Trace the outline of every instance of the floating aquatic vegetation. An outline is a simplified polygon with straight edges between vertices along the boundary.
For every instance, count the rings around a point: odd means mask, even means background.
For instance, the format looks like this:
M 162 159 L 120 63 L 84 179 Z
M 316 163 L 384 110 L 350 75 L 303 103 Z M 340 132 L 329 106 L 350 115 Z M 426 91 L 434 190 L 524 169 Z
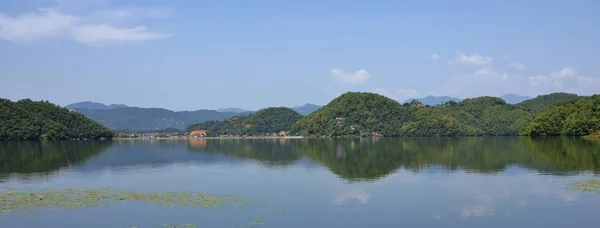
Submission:
M 110 205 L 115 202 L 142 202 L 154 204 L 161 206 L 173 206 L 180 205 L 191 206 L 212 207 L 227 204 L 242 206 L 247 204 L 251 201 L 245 198 L 230 196 L 208 195 L 200 193 L 182 192 L 154 193 L 148 193 L 125 190 L 120 190 L 112 191 L 108 189 L 68 189 L 64 190 L 43 190 L 35 192 L 29 191 L 22 192 L 12 191 L 0 192 L 0 211 L 4 214 L 16 212 L 19 213 L 32 213 L 38 210 L 47 210 L 54 211 L 62 208 L 71 209 L 105 206 Z
M 589 179 L 581 180 L 576 181 L 572 183 L 571 189 L 575 190 L 579 190 L 585 192 L 595 192 L 600 193 L 600 179 L 592 178 Z
M 253 221 L 255 222 L 250 222 L 248 225 L 248 227 L 253 227 L 258 225 L 262 225 L 266 223 L 265 222 L 259 221 Z

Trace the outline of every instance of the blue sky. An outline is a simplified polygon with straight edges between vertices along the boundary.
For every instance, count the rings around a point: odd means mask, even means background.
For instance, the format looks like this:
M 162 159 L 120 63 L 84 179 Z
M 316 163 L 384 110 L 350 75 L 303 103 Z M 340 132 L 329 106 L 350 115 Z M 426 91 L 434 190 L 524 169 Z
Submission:
M 142 107 L 158 107 L 178 110 L 213 109 L 227 107 L 255 109 L 271 106 L 295 106 L 309 102 L 323 105 L 346 91 L 376 92 L 400 101 L 430 95 L 446 95 L 462 98 L 488 95 L 495 96 L 511 93 L 532 96 L 560 91 L 571 92 L 586 95 L 600 93 L 600 65 L 598 61 L 600 33 L 600 2 L 594 1 L 321 1 L 222 1 L 40 0 L 0 0 L 0 96 L 14 100 L 25 98 L 49 100 L 62 105 L 74 102 L 91 100 L 106 103 L 119 103 Z

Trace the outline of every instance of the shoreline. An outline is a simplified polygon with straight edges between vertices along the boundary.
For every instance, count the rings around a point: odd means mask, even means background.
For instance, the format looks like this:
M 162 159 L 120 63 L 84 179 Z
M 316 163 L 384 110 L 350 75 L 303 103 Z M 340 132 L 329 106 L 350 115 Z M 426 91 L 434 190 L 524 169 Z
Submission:
M 309 137 L 297 136 L 282 136 L 284 137 L 278 136 L 280 137 L 272 136 L 248 136 L 244 137 L 240 136 L 233 136 L 229 137 L 200 137 L 196 138 L 190 137 L 175 137 L 169 138 L 169 137 L 147 138 L 118 138 L 116 137 L 111 140 L 192 140 L 213 139 L 302 139 L 307 138 Z
M 397 138 L 457 138 L 498 137 L 515 137 L 538 138 L 536 137 L 527 136 L 519 135 L 513 136 L 432 136 L 410 137 L 353 137 L 349 136 L 341 137 L 316 137 L 294 136 L 237 136 L 215 137 L 200 137 L 196 138 L 190 137 L 162 137 L 150 138 L 146 137 L 130 138 L 121 138 L 115 137 L 111 139 L 114 141 L 142 140 L 197 140 L 208 139 L 212 140 L 217 139 L 351 139 L 364 138 L 368 139 Z M 600 135 L 587 135 L 583 136 L 541 136 L 544 137 L 578 137 L 589 140 L 594 141 L 600 141 Z

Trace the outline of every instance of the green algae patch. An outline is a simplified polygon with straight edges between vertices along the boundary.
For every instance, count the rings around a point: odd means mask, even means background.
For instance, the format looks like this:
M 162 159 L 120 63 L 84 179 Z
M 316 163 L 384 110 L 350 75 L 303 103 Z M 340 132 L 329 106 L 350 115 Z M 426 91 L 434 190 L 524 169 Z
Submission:
M 585 192 L 593 192 L 600 193 L 600 179 L 592 178 L 589 179 L 581 180 L 576 181 L 572 183 L 571 189 L 575 190 L 579 190 Z
M 245 198 L 226 195 L 209 195 L 200 193 L 186 192 L 149 193 L 126 190 L 118 190 L 114 191 L 107 189 L 67 189 L 63 190 L 43 190 L 35 192 L 29 191 L 20 192 L 16 191 L 12 191 L 0 192 L 0 210 L 2 214 L 15 213 L 33 213 L 40 210 L 45 210 L 54 211 L 60 209 L 73 209 L 105 206 L 109 206 L 117 202 L 138 202 L 154 204 L 160 206 L 166 207 L 171 206 L 183 206 L 214 207 L 228 204 L 231 205 L 242 206 L 247 204 L 251 201 Z
M 258 221 L 253 221 L 255 222 L 250 222 L 248 225 L 248 227 L 252 227 L 260 225 L 264 225 L 265 223 L 266 222 Z

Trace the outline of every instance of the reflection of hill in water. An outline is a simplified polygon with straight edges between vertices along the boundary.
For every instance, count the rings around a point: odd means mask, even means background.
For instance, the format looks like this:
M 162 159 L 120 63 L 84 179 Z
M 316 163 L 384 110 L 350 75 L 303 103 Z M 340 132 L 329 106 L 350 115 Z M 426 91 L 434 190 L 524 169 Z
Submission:
M 541 172 L 556 174 L 563 174 L 571 172 L 600 171 L 600 147 L 594 144 L 579 138 L 542 138 L 533 140 L 529 138 L 484 137 L 470 137 L 466 138 L 424 138 L 382 139 L 375 141 L 368 141 L 363 139 L 347 140 L 315 140 L 311 143 L 299 141 L 294 148 L 295 152 L 302 154 L 322 164 L 343 178 L 351 180 L 370 179 L 375 179 L 386 176 L 398 169 L 403 168 L 417 172 L 426 167 L 435 166 L 450 170 L 455 170 L 459 169 L 479 173 L 491 173 L 503 171 L 511 165 L 516 165 Z
M 89 159 L 101 153 L 110 146 L 111 142 L 85 141 L 49 141 L 33 142 L 28 141 L 24 142 L 4 142 L 0 143 L 0 175 L 15 174 L 47 174 L 63 168 L 77 167 Z
M 388 175 L 399 169 L 405 169 L 417 172 L 446 172 L 450 170 L 464 170 L 468 172 L 485 173 L 503 172 L 509 167 L 514 165 L 541 172 L 559 175 L 581 172 L 600 172 L 600 146 L 594 142 L 578 138 L 555 137 L 534 139 L 513 137 L 469 137 L 464 138 L 347 139 L 343 140 L 313 139 L 254 139 L 250 140 L 236 139 L 215 140 L 199 139 L 186 141 L 168 140 L 146 141 L 86 142 L 16 142 L 0 143 L 0 174 L 18 173 L 23 174 L 55 171 L 61 168 L 72 166 L 72 170 L 83 172 L 90 172 L 108 169 L 118 169 L 142 166 L 160 167 L 165 165 L 185 163 L 202 164 L 236 164 L 245 160 L 251 160 L 268 167 L 284 167 L 293 166 L 314 167 L 314 163 L 320 164 L 342 178 L 349 180 L 374 180 Z
M 485 173 L 502 172 L 510 166 L 515 165 L 541 172 L 561 175 L 573 172 L 600 171 L 600 146 L 579 138 L 558 137 L 533 139 L 521 137 L 469 137 L 467 138 L 413 138 L 391 139 L 356 139 L 338 140 L 316 139 L 297 140 L 291 139 L 239 140 L 207 140 L 199 149 L 192 149 L 199 152 L 211 154 L 224 154 L 231 158 L 256 160 L 265 165 L 277 165 L 286 166 L 296 163 L 301 157 L 305 157 L 326 167 L 341 177 L 350 180 L 377 179 L 390 174 L 401 168 L 419 172 L 428 166 L 428 172 L 451 170 L 464 170 L 468 172 Z M 193 144 L 189 144 L 190 148 L 194 148 Z
M 189 150 L 186 141 L 172 140 L 157 140 L 149 141 L 132 140 L 128 141 L 115 141 L 110 149 L 90 161 L 84 166 L 77 169 L 77 171 L 89 172 L 107 169 L 127 169 L 137 167 L 160 167 L 168 165 L 185 163 L 204 164 L 233 163 L 231 162 L 237 162 L 221 154 L 207 154 L 195 153 Z M 195 145 L 199 146 L 201 142 L 196 142 Z
M 296 162 L 301 157 L 296 153 L 294 153 L 291 142 L 295 142 L 296 140 L 291 141 L 287 139 L 279 138 L 272 139 L 253 139 L 249 140 L 239 139 L 210 140 L 202 139 L 197 139 L 188 141 L 188 149 L 205 154 L 216 155 L 225 155 L 231 158 L 238 159 L 248 159 L 255 160 L 266 166 L 288 166 Z

